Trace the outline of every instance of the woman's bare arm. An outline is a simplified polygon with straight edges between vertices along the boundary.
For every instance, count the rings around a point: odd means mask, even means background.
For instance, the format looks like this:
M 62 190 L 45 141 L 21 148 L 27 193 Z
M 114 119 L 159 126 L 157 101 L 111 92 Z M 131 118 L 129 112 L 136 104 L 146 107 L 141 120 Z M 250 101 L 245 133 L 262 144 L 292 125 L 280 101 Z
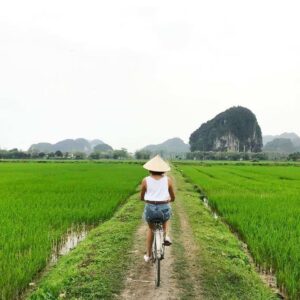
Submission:
M 144 201 L 144 197 L 147 189 L 146 181 L 144 178 L 141 184 L 141 187 L 140 200 Z
M 171 198 L 171 202 L 174 202 L 175 200 L 175 195 L 173 183 L 171 179 L 169 178 L 168 177 L 169 189 L 169 193 Z

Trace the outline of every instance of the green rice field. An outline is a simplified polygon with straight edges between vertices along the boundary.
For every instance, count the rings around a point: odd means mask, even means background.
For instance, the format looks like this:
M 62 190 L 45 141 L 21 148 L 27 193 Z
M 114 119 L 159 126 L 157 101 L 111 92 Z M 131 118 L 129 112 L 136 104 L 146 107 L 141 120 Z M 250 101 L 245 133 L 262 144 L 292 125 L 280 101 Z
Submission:
M 300 299 L 300 166 L 263 166 L 241 165 L 211 165 L 177 164 L 178 168 L 188 180 L 199 186 L 208 197 L 210 205 L 240 236 L 248 245 L 256 263 L 264 269 L 275 273 L 280 288 L 292 299 Z
M 140 164 L 116 163 L 26 163 L 0 163 L 0 287 L 0 299 L 13 299 L 19 297 L 20 293 L 26 288 L 38 271 L 43 270 L 49 261 L 53 247 L 67 231 L 71 227 L 78 227 L 84 225 L 96 225 L 112 216 L 116 209 L 129 195 L 133 193 L 145 173 Z

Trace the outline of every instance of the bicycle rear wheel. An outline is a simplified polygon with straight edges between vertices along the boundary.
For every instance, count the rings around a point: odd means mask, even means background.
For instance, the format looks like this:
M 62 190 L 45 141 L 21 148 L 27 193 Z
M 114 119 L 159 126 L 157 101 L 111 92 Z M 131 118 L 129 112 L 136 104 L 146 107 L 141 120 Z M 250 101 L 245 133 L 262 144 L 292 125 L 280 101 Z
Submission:
M 161 260 L 163 257 L 162 238 L 162 231 L 158 229 L 157 228 L 154 232 L 153 249 L 153 262 L 155 265 L 155 286 L 158 287 L 160 286 L 161 276 Z
M 159 231 L 156 231 L 155 234 L 154 241 L 155 241 L 154 245 L 155 259 L 154 264 L 155 262 L 155 286 L 159 287 L 160 283 L 160 264 L 161 254 L 159 249 L 159 245 L 160 241 Z
M 156 287 L 159 287 L 160 285 L 160 257 L 159 259 L 156 255 L 155 266 L 155 283 Z

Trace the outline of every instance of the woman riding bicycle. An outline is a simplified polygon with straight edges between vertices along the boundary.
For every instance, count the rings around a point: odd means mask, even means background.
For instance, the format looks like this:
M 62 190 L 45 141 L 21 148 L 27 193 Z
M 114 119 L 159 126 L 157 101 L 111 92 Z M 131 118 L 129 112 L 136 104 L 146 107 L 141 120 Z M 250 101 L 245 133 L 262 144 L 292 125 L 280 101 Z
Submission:
M 169 165 L 158 155 L 157 155 L 142 166 L 149 171 L 150 175 L 143 179 L 141 186 L 141 200 L 146 202 L 144 210 L 144 218 L 148 223 L 147 238 L 146 236 L 147 244 L 147 251 L 145 256 L 144 254 L 144 260 L 148 263 L 151 259 L 151 254 L 153 239 L 153 224 L 151 221 L 159 216 L 163 222 L 164 238 L 164 243 L 167 247 L 172 244 L 170 237 L 168 235 L 168 221 L 171 215 L 171 209 L 170 202 L 175 201 L 175 195 L 172 180 L 164 173 L 170 170 Z

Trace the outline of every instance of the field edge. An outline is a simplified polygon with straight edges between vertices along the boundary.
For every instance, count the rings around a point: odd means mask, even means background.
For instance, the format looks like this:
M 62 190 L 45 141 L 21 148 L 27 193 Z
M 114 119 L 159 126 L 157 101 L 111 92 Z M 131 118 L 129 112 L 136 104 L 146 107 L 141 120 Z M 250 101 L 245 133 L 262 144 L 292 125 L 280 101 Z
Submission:
M 131 260 L 129 250 L 131 249 L 135 231 L 141 221 L 142 207 L 143 203 L 138 198 L 138 194 L 135 193 L 117 210 L 113 217 L 90 231 L 86 239 L 67 255 L 60 258 L 57 264 L 50 269 L 41 279 L 35 291 L 30 295 L 25 298 L 27 299 L 34 300 L 63 298 L 68 299 L 113 299 L 122 290 L 125 276 Z

